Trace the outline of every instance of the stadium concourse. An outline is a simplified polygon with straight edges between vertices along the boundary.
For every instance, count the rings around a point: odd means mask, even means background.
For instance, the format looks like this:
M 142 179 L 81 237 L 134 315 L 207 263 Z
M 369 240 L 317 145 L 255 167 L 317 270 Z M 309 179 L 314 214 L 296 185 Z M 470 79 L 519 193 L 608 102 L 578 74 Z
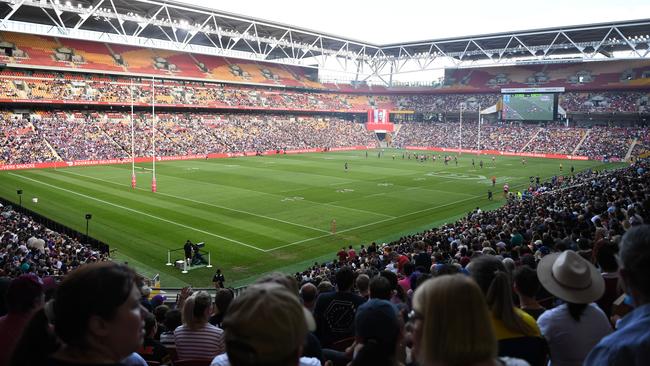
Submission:
M 91 16 L 100 6 L 50 2 L 60 24 L 51 16 L 48 1 L 0 2 L 4 29 L 0 34 L 0 171 L 159 159 L 204 158 L 272 153 L 382 147 L 443 151 L 450 161 L 458 151 L 485 152 L 524 157 L 541 155 L 583 160 L 626 162 L 611 170 L 562 171 L 547 181 L 531 178 L 529 188 L 520 195 L 504 193 L 503 205 L 489 212 L 477 208 L 451 223 L 414 232 L 388 243 L 344 243 L 329 259 L 289 274 L 276 272 L 259 275 L 244 289 L 227 288 L 228 270 L 213 277 L 216 289 L 207 291 L 184 287 L 175 298 L 152 293 L 143 275 L 90 244 L 87 235 L 69 235 L 46 226 L 45 220 L 4 196 L 0 211 L 0 366 L 148 365 L 279 366 L 292 365 L 415 366 L 490 365 L 650 365 L 650 135 L 647 121 L 650 102 L 650 63 L 647 59 L 576 62 L 570 57 L 542 63 L 547 54 L 565 56 L 578 33 L 594 52 L 612 56 L 628 45 L 638 54 L 648 42 L 647 24 L 619 24 L 616 30 L 626 42 L 589 29 L 561 30 L 562 40 L 550 33 L 518 38 L 519 46 L 509 50 L 510 41 L 481 46 L 480 38 L 446 48 L 443 43 L 393 45 L 366 45 L 345 57 L 374 58 L 366 48 L 393 60 L 438 50 L 435 57 L 452 57 L 457 62 L 528 50 L 536 62 L 445 69 L 443 79 L 419 85 L 355 82 L 332 82 L 320 77 L 317 68 L 274 62 L 297 44 L 263 33 L 279 24 L 256 22 L 239 34 L 243 20 L 229 14 L 209 15 L 203 26 L 223 15 L 234 29 L 216 28 L 236 53 L 255 36 L 258 44 L 274 42 L 265 57 L 238 58 L 217 47 L 214 35 L 200 33 L 207 52 L 185 52 L 195 35 L 211 27 L 186 32 L 188 20 L 172 22 L 172 16 L 202 9 L 183 9 L 172 1 L 163 5 L 169 21 L 155 18 L 162 10 L 140 8 L 115 0 L 120 5 Z M 183 49 L 121 42 L 84 40 L 88 35 L 67 32 L 78 15 L 70 28 L 82 32 L 119 32 L 111 21 L 115 15 L 122 30 L 133 26 L 138 36 L 152 23 L 166 34 L 188 33 Z M 502 116 L 505 88 L 521 95 L 546 91 L 543 110 L 553 115 L 543 120 L 519 120 L 538 112 L 536 107 L 512 120 Z M 354 42 L 306 32 L 293 28 L 304 56 L 313 51 L 339 55 Z M 39 5 L 65 37 L 42 31 L 43 15 L 20 10 Z M 374 109 L 388 117 L 376 129 L 368 118 Z M 14 22 L 32 20 L 21 34 Z M 531 38 L 547 43 L 521 47 Z M 157 4 L 155 0 L 136 2 L 145 8 Z M 262 215 L 255 215 L 276 222 L 302 226 Z

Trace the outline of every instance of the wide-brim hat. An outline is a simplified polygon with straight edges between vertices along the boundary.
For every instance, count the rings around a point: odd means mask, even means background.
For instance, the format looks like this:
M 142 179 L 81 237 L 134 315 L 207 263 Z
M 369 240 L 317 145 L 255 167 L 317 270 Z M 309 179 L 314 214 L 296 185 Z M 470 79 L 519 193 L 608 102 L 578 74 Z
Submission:
M 539 263 L 537 269 L 538 278 L 543 287 L 553 295 L 565 301 L 578 304 L 588 304 L 601 298 L 605 290 L 605 285 L 604 280 L 600 272 L 588 261 L 575 252 L 570 250 L 559 253 L 554 253 L 544 256 Z

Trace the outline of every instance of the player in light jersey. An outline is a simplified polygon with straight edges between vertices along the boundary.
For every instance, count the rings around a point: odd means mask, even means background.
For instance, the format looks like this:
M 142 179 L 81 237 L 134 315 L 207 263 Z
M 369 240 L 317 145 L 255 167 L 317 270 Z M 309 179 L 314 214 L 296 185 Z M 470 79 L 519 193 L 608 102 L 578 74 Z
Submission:
M 503 187 L 504 198 L 505 197 L 507 197 L 509 192 L 509 187 L 508 183 L 505 183 Z

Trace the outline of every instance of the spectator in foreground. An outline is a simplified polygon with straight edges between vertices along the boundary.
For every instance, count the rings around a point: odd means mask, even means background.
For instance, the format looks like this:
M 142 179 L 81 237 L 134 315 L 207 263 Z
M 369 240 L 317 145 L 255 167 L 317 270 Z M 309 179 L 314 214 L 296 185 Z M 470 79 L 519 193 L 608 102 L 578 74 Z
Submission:
M 354 348 L 354 355 L 351 366 L 363 366 L 367 365 L 382 366 L 398 366 L 403 364 L 398 356 L 404 354 L 403 350 L 398 350 L 401 344 L 400 340 L 402 335 L 400 323 L 397 316 L 397 309 L 390 301 L 378 299 L 371 299 L 359 307 L 355 319 L 355 328 L 356 332 Z
M 543 335 L 548 343 L 550 351 L 550 365 L 580 366 L 589 352 L 600 340 L 611 332 L 611 327 L 608 319 L 604 312 L 593 302 L 602 296 L 605 288 L 603 278 L 597 269 L 588 261 L 572 250 L 568 250 L 561 253 L 549 254 L 542 259 L 537 268 L 537 272 L 541 282 L 545 289 L 565 303 L 547 311 L 539 317 L 538 324 Z
M 524 265 L 515 270 L 514 275 L 514 292 L 518 295 L 519 301 L 520 309 L 531 315 L 536 321 L 546 309 L 542 306 L 539 303 L 535 297 L 540 288 L 540 283 L 536 271 L 528 266 Z
M 337 292 L 320 293 L 314 309 L 314 316 L 316 321 L 317 327 L 316 333 L 320 341 L 323 348 L 333 348 L 341 351 L 351 344 L 354 336 L 354 319 L 357 308 L 365 301 L 362 297 L 352 293 L 352 289 L 354 281 L 354 275 L 352 271 L 349 267 L 345 266 L 339 269 L 335 275 L 337 287 Z
M 283 365 L 320 366 L 320 361 L 315 358 L 300 357 L 308 330 L 308 325 L 305 316 L 305 312 L 296 295 L 280 284 L 271 282 L 253 284 L 233 301 L 224 319 L 225 339 L 227 353 L 218 356 L 213 359 L 211 366 L 228 366 Z
M 223 330 L 215 326 L 208 323 L 209 318 L 213 311 L 213 307 L 211 295 L 204 291 L 200 291 L 191 295 L 185 302 L 183 306 L 182 313 L 183 324 L 174 330 L 174 335 L 177 353 L 179 360 L 190 359 L 209 359 L 225 352 Z
M 409 317 L 414 324 L 413 347 L 413 358 L 417 360 L 421 366 L 438 366 L 465 365 L 469 366 L 486 365 L 527 365 L 523 361 L 506 358 L 497 359 L 497 339 L 491 321 L 489 310 L 479 286 L 467 276 L 458 274 L 454 275 L 445 275 L 428 280 L 419 286 L 415 292 L 413 302 L 413 309 Z
M 469 272 L 483 292 L 490 311 L 492 323 L 499 345 L 499 356 L 504 356 L 524 359 L 533 366 L 545 364 L 546 354 L 546 349 L 544 340 L 534 318 L 514 306 L 513 301 L 512 288 L 508 273 L 502 261 L 493 256 L 484 255 L 472 260 L 468 266 Z
M 7 315 L 0 317 L 0 365 L 4 366 L 8 365 L 13 351 L 25 328 L 35 312 L 42 308 L 44 300 L 43 287 L 40 278 L 33 274 L 25 274 L 14 279 L 9 283 L 6 294 L 7 306 L 8 311 Z
M 73 364 L 94 365 L 118 364 L 122 360 L 134 353 L 142 343 L 144 334 L 143 309 L 140 304 L 141 295 L 134 271 L 126 266 L 113 262 L 101 262 L 82 266 L 70 273 L 58 288 L 54 304 L 55 328 L 56 335 L 63 341 L 64 345 L 50 357 L 47 366 L 61 366 Z
M 635 309 L 621 320 L 617 330 L 612 334 L 604 338 L 591 352 L 585 361 L 585 365 L 595 366 L 606 365 L 626 365 L 637 366 L 650 364 L 650 225 L 642 225 L 631 229 L 623 236 L 619 250 L 620 266 L 620 275 L 626 292 L 632 299 Z

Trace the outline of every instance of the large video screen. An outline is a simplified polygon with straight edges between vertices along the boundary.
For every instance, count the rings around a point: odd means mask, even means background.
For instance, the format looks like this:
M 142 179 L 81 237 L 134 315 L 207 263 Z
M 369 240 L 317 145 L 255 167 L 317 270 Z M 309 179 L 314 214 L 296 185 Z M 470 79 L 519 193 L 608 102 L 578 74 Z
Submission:
M 550 93 L 532 93 L 528 94 L 502 94 L 503 107 L 501 115 L 503 120 L 520 120 L 549 121 L 554 120 L 557 113 L 557 99 L 556 94 Z

